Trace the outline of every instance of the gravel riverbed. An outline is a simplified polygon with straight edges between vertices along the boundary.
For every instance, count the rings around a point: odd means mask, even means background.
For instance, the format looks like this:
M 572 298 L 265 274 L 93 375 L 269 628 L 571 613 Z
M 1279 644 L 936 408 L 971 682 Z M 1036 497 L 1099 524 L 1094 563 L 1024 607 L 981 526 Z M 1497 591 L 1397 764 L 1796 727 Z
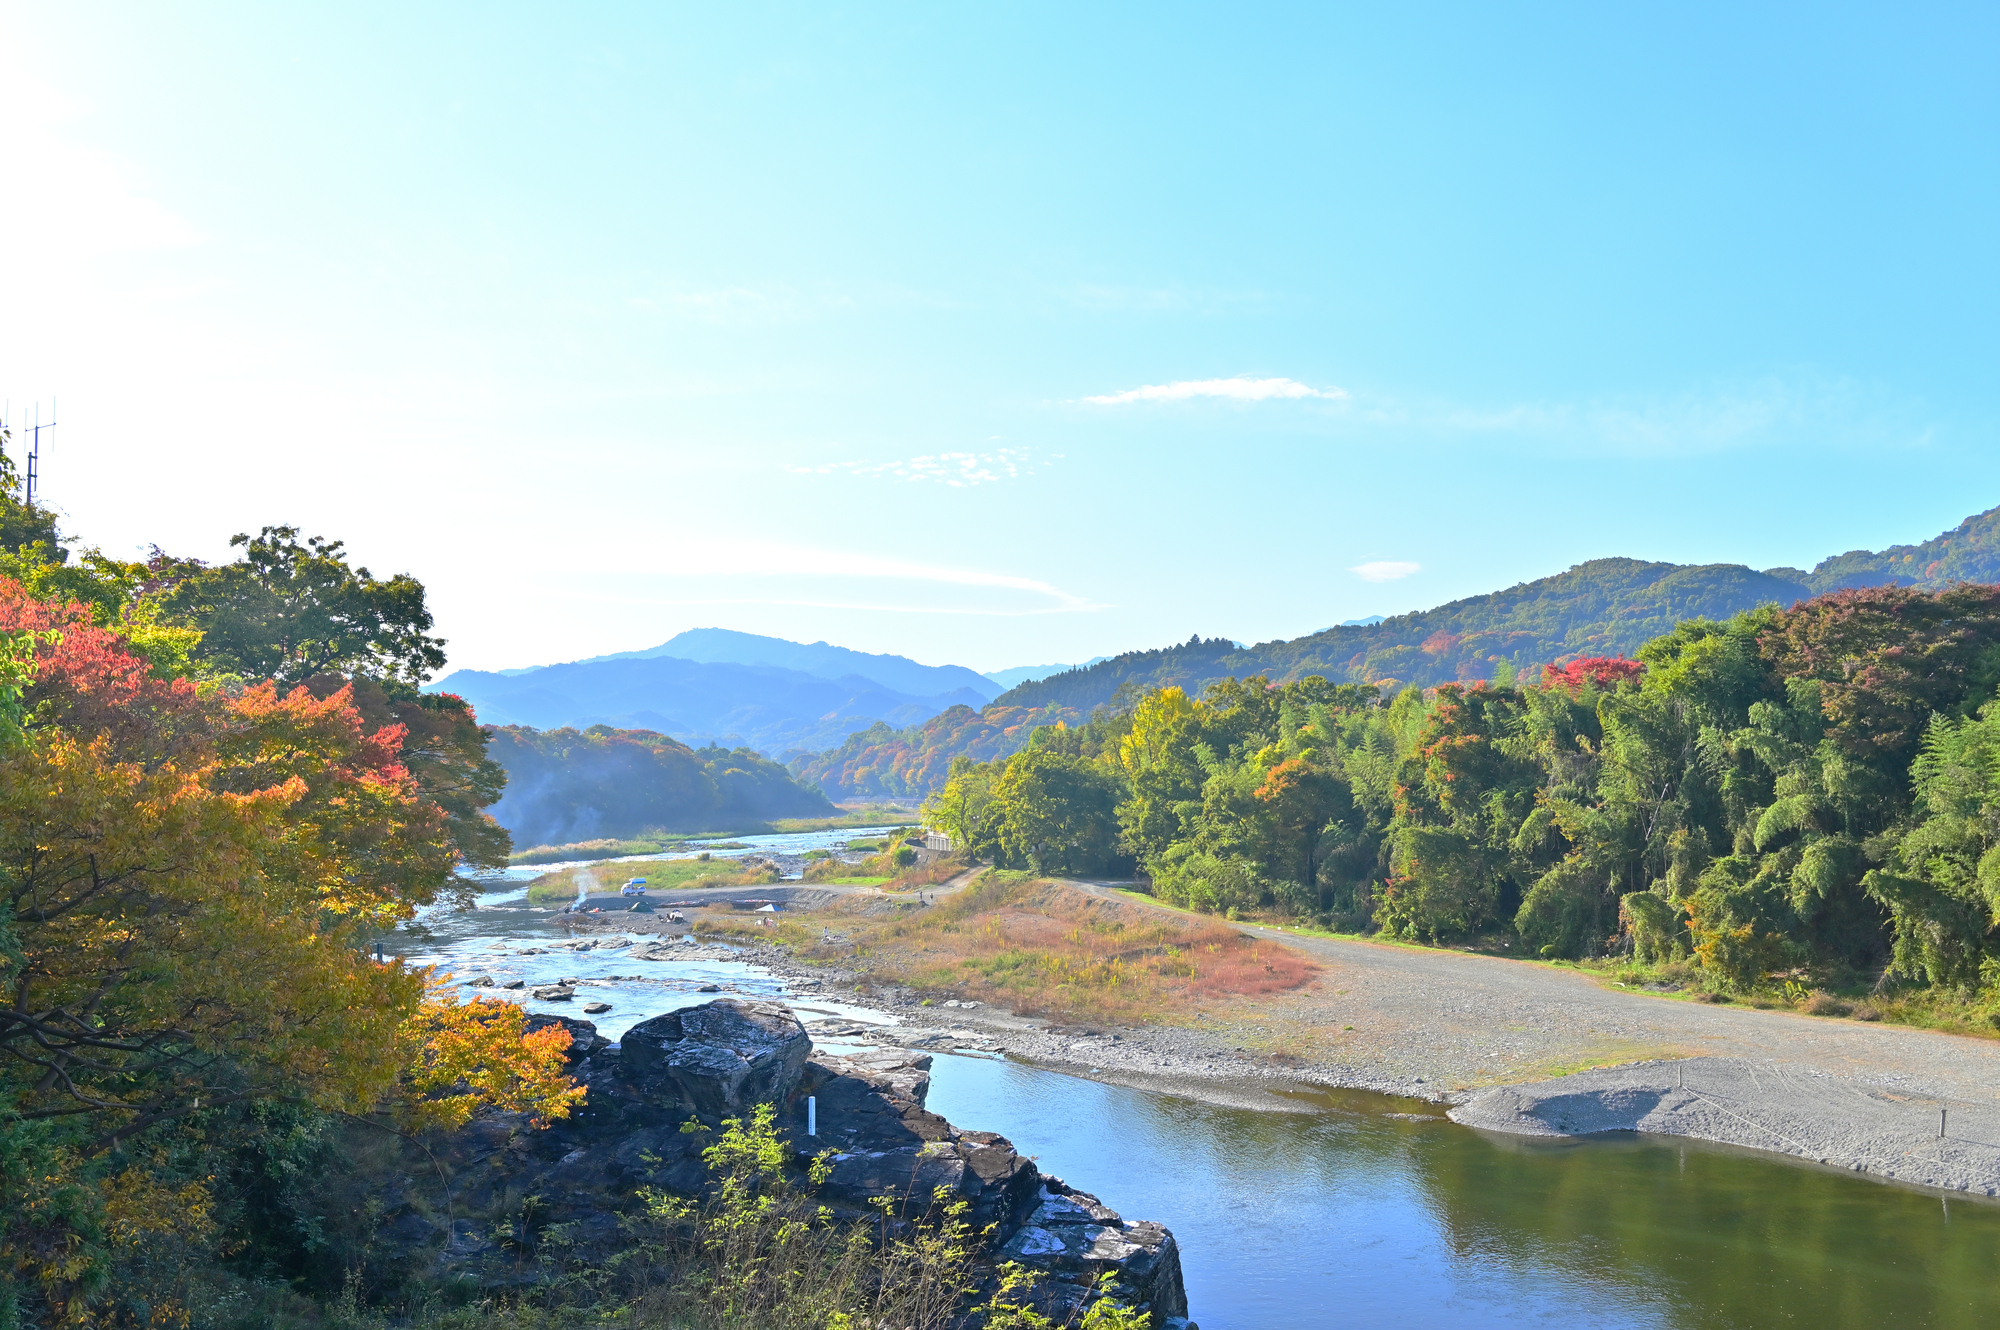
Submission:
M 732 954 L 781 976 L 789 989 L 883 1012 L 895 1022 L 822 1021 L 815 1037 L 1012 1057 L 1064 1073 L 1235 1106 L 1279 1111 L 1314 1111 L 1314 1087 L 1355 1088 L 1449 1105 L 1452 1119 L 1479 1129 L 1543 1137 L 1638 1130 L 1725 1143 L 1909 1184 L 2000 1197 L 2000 1042 L 1876 1024 L 1680 1001 L 1606 988 L 1575 971 L 1499 958 L 1293 934 L 1246 924 L 1244 932 L 1305 951 L 1325 968 L 1309 989 L 1201 1015 L 1195 1027 L 1066 1025 L 978 1004 L 953 1005 L 840 966 L 800 963 L 781 947 L 756 942 Z

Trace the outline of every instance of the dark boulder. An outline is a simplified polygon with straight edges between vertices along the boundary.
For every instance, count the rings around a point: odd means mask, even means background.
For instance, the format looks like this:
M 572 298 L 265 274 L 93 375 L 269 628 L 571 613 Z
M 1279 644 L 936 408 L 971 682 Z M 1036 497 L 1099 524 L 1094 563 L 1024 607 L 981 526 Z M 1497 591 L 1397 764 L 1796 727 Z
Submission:
M 550 1026 L 560 1026 L 570 1033 L 572 1041 L 564 1056 L 573 1065 L 609 1046 L 610 1041 L 597 1033 L 595 1025 L 588 1021 L 546 1014 L 530 1014 L 525 1021 L 525 1031 L 531 1033 Z
M 706 1119 L 743 1116 L 759 1103 L 787 1101 L 797 1087 L 811 1047 L 809 1036 L 789 1009 L 778 1003 L 722 999 L 657 1017 L 630 1028 L 621 1040 L 621 1067 L 626 1078 L 648 1090 L 671 1090 L 682 1105 Z

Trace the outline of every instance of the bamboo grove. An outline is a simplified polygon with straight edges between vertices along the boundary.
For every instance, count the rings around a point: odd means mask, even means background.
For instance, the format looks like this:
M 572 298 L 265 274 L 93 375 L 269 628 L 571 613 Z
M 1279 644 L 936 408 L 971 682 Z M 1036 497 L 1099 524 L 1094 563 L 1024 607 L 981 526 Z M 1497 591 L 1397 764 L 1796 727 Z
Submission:
M 925 811 L 974 851 L 1055 874 L 1140 873 L 1162 899 L 1206 911 L 1313 918 L 1323 925 L 1435 941 L 1484 937 L 1542 957 L 1607 956 L 1692 963 L 1716 986 L 1745 991 L 1785 971 L 1846 980 L 1870 972 L 1964 991 L 1992 989 L 2000 967 L 2000 588 L 1963 584 L 1934 592 L 1876 586 L 1679 626 L 1627 658 L 1576 659 L 1524 681 L 1509 676 L 1383 695 L 1372 686 L 1239 678 L 1210 685 L 1198 699 L 1169 687 L 1100 710 L 1087 725 L 1042 728 L 1014 758 L 983 764 L 961 759 Z

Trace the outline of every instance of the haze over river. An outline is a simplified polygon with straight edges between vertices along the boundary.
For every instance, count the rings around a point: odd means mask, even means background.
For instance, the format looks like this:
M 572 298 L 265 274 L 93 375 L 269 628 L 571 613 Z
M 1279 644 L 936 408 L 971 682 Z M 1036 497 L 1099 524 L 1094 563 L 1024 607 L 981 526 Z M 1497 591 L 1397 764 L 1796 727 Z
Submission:
M 1300 1091 L 1288 1112 L 1257 1112 L 1104 1084 L 974 1055 L 937 1057 L 929 1105 L 960 1126 L 1000 1132 L 1068 1183 L 1096 1193 L 1128 1217 L 1164 1221 L 1180 1241 L 1192 1314 L 1206 1330 L 1298 1330 L 1302 1327 L 1953 1327 L 2000 1325 L 2000 1204 L 1923 1192 L 1725 1147 L 1626 1135 L 1556 1143 L 1480 1133 L 1443 1120 L 1438 1106 L 1354 1092 Z M 835 1013 L 880 1023 L 892 1018 L 790 989 L 778 976 L 740 961 L 640 962 L 619 951 L 517 953 L 565 939 L 553 913 L 525 905 L 525 880 L 548 868 L 515 871 L 471 911 L 428 914 L 405 954 L 465 976 L 583 981 L 574 1003 L 526 1002 L 530 1009 L 580 1017 L 583 1000 L 613 1003 L 594 1023 L 613 1039 L 641 1019 L 714 998 L 698 987 L 789 1002 L 806 1017 Z M 742 838 L 756 849 L 796 852 L 868 834 L 850 829 L 804 836 Z M 522 1001 L 526 990 L 478 990 Z

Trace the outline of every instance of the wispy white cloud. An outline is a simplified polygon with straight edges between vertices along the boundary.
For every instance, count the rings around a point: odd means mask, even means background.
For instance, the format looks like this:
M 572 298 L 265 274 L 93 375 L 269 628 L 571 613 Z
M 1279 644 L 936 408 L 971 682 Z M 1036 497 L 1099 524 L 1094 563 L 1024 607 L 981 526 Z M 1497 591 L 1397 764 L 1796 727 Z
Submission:
M 1703 456 L 1788 445 L 1803 438 L 1814 447 L 1877 450 L 1887 447 L 1922 447 L 1934 442 L 1939 428 L 1920 402 L 1895 398 L 1862 382 L 1801 371 L 1790 375 L 1697 386 L 1678 393 L 1582 400 L 1471 404 L 1440 398 L 1398 398 L 1361 393 L 1342 414 L 1349 428 L 1411 429 L 1444 437 L 1505 440 L 1541 454 L 1612 453 L 1633 457 Z
M 1152 401 L 1182 401 L 1197 398 L 1220 398 L 1241 401 L 1292 400 L 1313 398 L 1339 400 L 1349 395 L 1339 387 L 1317 389 L 1288 378 L 1253 379 L 1244 375 L 1233 378 L 1179 381 L 1160 385 L 1149 385 L 1119 393 L 1085 397 L 1086 402 L 1099 405 L 1116 405 Z
M 1037 466 L 1060 460 L 1063 454 L 1052 454 L 1040 460 L 1029 450 L 1001 448 L 993 452 L 943 452 L 890 462 L 846 461 L 809 466 L 787 465 L 785 471 L 803 475 L 848 474 L 861 477 L 885 476 L 903 480 L 937 483 L 958 489 L 1035 474 Z
M 626 588 L 617 595 L 660 605 L 769 604 L 880 611 L 1017 617 L 1102 610 L 1110 607 L 1040 579 L 984 569 L 925 562 L 846 549 L 736 540 L 684 539 L 666 545 L 612 541 L 596 551 L 616 562 L 616 575 L 597 581 Z
M 1383 583 L 1401 579 L 1421 571 L 1422 564 L 1415 562 L 1382 560 L 1365 562 L 1348 569 L 1364 580 L 1373 583 Z

